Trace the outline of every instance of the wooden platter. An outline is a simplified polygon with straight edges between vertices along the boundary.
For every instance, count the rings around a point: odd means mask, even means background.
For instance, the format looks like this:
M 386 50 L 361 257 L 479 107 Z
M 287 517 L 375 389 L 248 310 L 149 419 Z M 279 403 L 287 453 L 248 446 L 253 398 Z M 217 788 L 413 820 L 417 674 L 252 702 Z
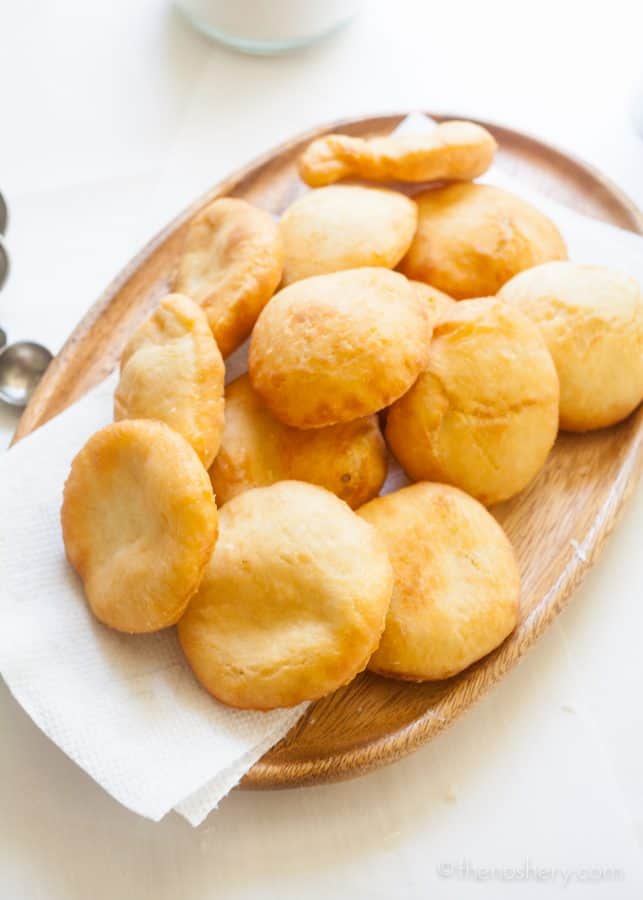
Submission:
M 561 435 L 539 479 L 517 498 L 494 509 L 517 550 L 523 577 L 520 625 L 500 648 L 461 675 L 436 684 L 412 685 L 363 674 L 349 686 L 314 704 L 290 733 L 252 768 L 241 784 L 251 788 L 289 787 L 352 777 L 399 758 L 434 737 L 479 698 L 516 663 L 570 599 L 572 593 L 596 559 L 640 473 L 643 457 L 643 408 L 619 426 L 584 436 Z M 222 195 L 239 196 L 278 214 L 305 189 L 295 172 L 296 157 L 309 140 L 331 130 L 361 136 L 389 133 L 404 117 L 399 114 L 332 123 L 294 139 L 224 180 L 180 215 L 133 258 L 84 317 L 50 367 L 22 417 L 15 440 L 25 436 L 93 387 L 115 366 L 129 333 L 166 292 L 180 249 L 187 221 L 201 206 Z M 500 166 L 538 189 L 578 211 L 643 234 L 643 216 L 617 188 L 592 168 L 545 144 L 516 131 L 482 122 L 498 138 Z M 439 120 L 456 116 L 433 116 Z

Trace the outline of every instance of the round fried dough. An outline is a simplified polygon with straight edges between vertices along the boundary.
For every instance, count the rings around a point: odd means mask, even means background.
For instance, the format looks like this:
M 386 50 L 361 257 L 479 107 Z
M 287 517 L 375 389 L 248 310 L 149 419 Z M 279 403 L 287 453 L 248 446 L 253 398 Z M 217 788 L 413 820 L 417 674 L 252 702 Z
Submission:
M 449 315 L 456 303 L 454 299 L 430 285 L 417 281 L 410 281 L 417 294 L 426 305 L 431 323 L 434 327 L 440 320 Z
M 629 415 L 643 399 L 643 301 L 639 285 L 633 278 L 608 268 L 565 262 L 553 262 L 521 273 L 504 286 L 498 296 L 523 312 L 538 326 L 552 355 L 560 381 L 560 427 L 566 430 L 582 432 L 615 424 Z
M 568 258 L 566 246 L 556 226 L 542 213 L 520 198 L 495 186 L 463 183 L 427 191 L 415 197 L 419 210 L 418 228 L 410 248 L 399 268 L 410 278 L 429 283 L 458 300 L 495 295 L 505 282 L 521 271 L 544 262 Z
M 300 428 L 315 428 L 353 420 L 376 412 L 406 392 L 427 362 L 431 328 L 426 307 L 404 276 L 381 268 L 362 268 L 303 280 L 280 291 L 263 311 L 252 334 L 249 358 L 249 373 L 254 388 L 274 415 L 282 422 Z
M 411 479 L 444 482 L 455 485 L 488 505 L 507 499 L 524 488 L 539 472 L 554 442 L 558 425 L 558 380 L 552 358 L 539 331 L 528 318 L 499 299 L 491 298 L 457 303 L 449 316 L 436 325 L 427 367 L 409 391 L 389 409 L 385 434 L 392 450 Z
M 251 490 L 237 496 L 220 510 L 221 536 L 200 587 L 179 624 L 179 638 L 189 663 L 203 687 L 223 702 L 240 708 L 259 709 L 293 706 L 305 700 L 318 698 L 351 681 L 366 665 L 382 633 L 393 586 L 392 571 L 384 545 L 373 528 L 351 511 L 347 505 L 325 489 L 295 481 L 283 481 L 268 487 Z
M 65 487 L 61 517 L 66 556 L 82 579 L 88 604 L 99 620 L 117 630 L 132 633 L 152 632 L 176 623 L 199 584 L 217 537 L 217 511 L 209 478 L 193 449 L 178 433 L 159 421 L 130 420 L 110 424 L 93 435 L 74 459 Z
M 210 476 L 219 506 L 247 489 L 269 485 L 282 480 L 295 480 L 309 482 L 324 487 L 355 508 L 378 494 L 387 473 L 387 453 L 376 415 L 320 429 L 302 430 L 286 426 L 272 416 L 253 389 L 248 376 L 244 375 L 225 387 L 225 429 L 221 448 L 210 470 Z
M 163 421 L 182 435 L 194 449 L 206 468 L 210 466 L 220 446 L 224 423 L 223 396 L 224 386 L 224 364 L 204 312 L 193 300 L 178 294 L 171 294 L 162 300 L 158 308 L 134 333 L 123 351 L 120 378 L 114 397 L 114 420 L 146 418 Z
M 373 500 L 359 510 L 359 515 L 376 528 L 386 545 L 394 572 L 394 587 L 383 636 L 368 665 L 369 669 L 383 675 L 414 681 L 437 680 L 455 675 L 496 648 L 516 626 L 519 606 L 520 578 L 513 550 L 503 530 L 483 506 L 463 492 L 451 486 L 422 482 Z
M 174 282 L 174 290 L 188 295 L 204 307 L 213 333 L 223 356 L 227 356 L 247 338 L 259 314 L 278 286 L 283 269 L 283 246 L 278 226 L 269 213 L 240 199 L 226 197 L 214 201 L 193 219 L 188 228 L 184 247 Z
M 310 191 L 294 202 L 285 212 L 280 222 L 285 254 L 283 282 L 289 284 L 307 277 L 367 266 L 394 268 L 408 250 L 417 226 L 417 208 L 415 203 L 403 194 L 389 190 L 356 186 L 333 186 Z

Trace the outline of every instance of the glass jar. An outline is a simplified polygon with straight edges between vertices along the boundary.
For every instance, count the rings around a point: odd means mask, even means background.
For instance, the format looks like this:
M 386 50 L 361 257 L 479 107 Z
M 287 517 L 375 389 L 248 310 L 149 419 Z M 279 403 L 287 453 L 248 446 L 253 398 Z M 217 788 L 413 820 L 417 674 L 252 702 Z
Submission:
M 235 49 L 248 53 L 268 55 L 278 54 L 310 44 L 338 30 L 354 16 L 361 4 L 360 0 L 176 0 L 176 5 L 196 28 L 208 36 Z

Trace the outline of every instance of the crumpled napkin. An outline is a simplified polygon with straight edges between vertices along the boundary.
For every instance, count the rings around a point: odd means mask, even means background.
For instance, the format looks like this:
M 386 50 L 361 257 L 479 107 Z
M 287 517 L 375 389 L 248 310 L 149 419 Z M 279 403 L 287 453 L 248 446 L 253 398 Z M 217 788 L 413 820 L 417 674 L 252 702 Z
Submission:
M 146 636 L 125 636 L 100 625 L 87 610 L 79 580 L 66 563 L 59 522 L 62 487 L 72 459 L 89 436 L 112 419 L 112 398 L 117 376 L 112 375 L 83 399 L 7 452 L 0 460 L 0 557 L 2 564 L 0 671 L 13 695 L 40 728 L 111 795 L 129 809 L 157 821 L 173 808 L 197 826 L 268 748 L 284 736 L 308 705 L 265 713 L 233 710 L 220 704 L 199 687 L 182 656 L 173 629 Z M 643 280 L 643 239 L 627 232 L 580 216 L 514 181 L 494 166 L 483 179 L 515 190 L 549 214 L 562 230 L 574 260 L 614 265 Z M 431 128 L 426 117 L 414 113 L 399 128 L 407 132 Z M 243 349 L 227 362 L 228 381 L 246 368 Z M 400 469 L 393 464 L 384 491 L 391 490 L 406 482 Z
M 118 801 L 139 814 L 157 821 L 174 807 L 196 826 L 268 748 L 282 737 L 306 707 L 262 713 L 233 710 L 217 702 L 199 687 L 183 658 L 174 629 L 143 636 L 122 635 L 99 624 L 86 607 L 79 579 L 65 561 L 59 518 L 62 489 L 72 458 L 92 433 L 110 421 L 116 376 L 111 376 L 79 402 L 6 453 L 0 461 L 2 512 L 0 520 L 0 557 L 3 562 L 0 670 L 11 692 L 40 728 L 66 753 Z

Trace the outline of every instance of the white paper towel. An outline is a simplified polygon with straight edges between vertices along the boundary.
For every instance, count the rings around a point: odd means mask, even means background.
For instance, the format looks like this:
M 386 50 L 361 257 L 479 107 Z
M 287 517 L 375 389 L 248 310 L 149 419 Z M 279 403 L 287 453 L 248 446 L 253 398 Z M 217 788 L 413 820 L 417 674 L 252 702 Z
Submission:
M 59 522 L 61 491 L 72 457 L 93 432 L 111 420 L 114 377 L 110 377 L 81 401 L 0 458 L 2 513 L 0 524 L 0 558 L 2 562 L 2 631 L 0 635 L 0 669 L 12 693 L 43 731 L 115 798 L 139 814 L 157 820 L 183 800 L 180 812 L 197 825 L 267 748 L 282 737 L 303 709 L 262 713 L 235 711 L 220 704 L 200 689 L 185 663 L 173 629 L 146 636 L 126 636 L 104 627 L 93 618 L 84 601 L 80 581 L 66 563 Z M 205 786 L 206 805 L 197 791 Z
M 199 688 L 181 654 L 173 630 L 147 636 L 123 636 L 98 624 L 87 610 L 80 583 L 65 561 L 58 519 L 62 488 L 72 458 L 92 432 L 111 420 L 114 375 L 74 406 L 0 458 L 0 559 L 2 563 L 2 631 L 0 635 L 0 670 L 12 693 L 42 730 L 117 800 L 139 814 L 157 820 L 174 807 L 196 826 L 268 748 L 281 738 L 306 708 L 260 713 L 236 711 L 222 706 Z M 526 188 L 494 167 L 483 180 L 510 187 L 535 203 L 555 220 L 566 238 L 572 259 L 617 266 L 643 281 L 643 239 L 576 214 Z M 424 117 L 412 116 L 401 126 L 407 131 L 431 127 Z M 229 379 L 244 367 L 243 350 L 227 365 Z M 400 470 L 393 470 L 386 483 L 389 490 L 401 483 Z

